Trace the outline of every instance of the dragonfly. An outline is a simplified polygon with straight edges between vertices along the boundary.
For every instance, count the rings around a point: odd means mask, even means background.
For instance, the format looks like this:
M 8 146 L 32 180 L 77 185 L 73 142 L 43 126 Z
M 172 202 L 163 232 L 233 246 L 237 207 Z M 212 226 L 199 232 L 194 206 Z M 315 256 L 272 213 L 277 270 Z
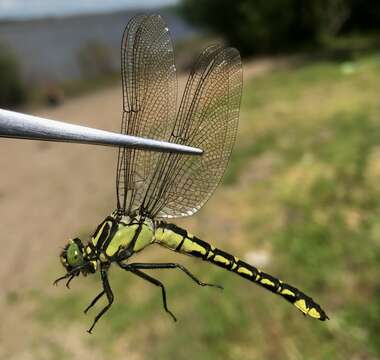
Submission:
M 96 316 L 87 332 L 91 333 L 99 319 L 109 310 L 115 298 L 109 281 L 108 271 L 112 265 L 130 273 L 160 288 L 164 310 L 176 321 L 176 316 L 168 309 L 165 287 L 161 281 L 146 273 L 146 270 L 165 269 L 178 269 L 200 286 L 219 286 L 202 282 L 185 267 L 177 263 L 148 263 L 130 262 L 133 255 L 154 244 L 209 262 L 236 274 L 280 296 L 291 303 L 305 315 L 324 321 L 329 317 L 314 300 L 296 288 L 191 234 L 186 230 L 172 223 L 171 219 L 193 215 L 204 205 L 218 185 L 225 171 L 236 137 L 242 91 L 242 64 L 239 51 L 234 48 L 220 45 L 210 45 L 200 54 L 190 72 L 183 95 L 177 111 L 177 79 L 172 40 L 167 26 L 159 15 L 138 15 L 130 20 L 124 32 L 121 47 L 123 107 L 121 133 L 171 142 L 203 149 L 203 154 L 199 156 L 171 153 L 160 153 L 119 147 L 116 176 L 117 208 L 99 224 L 89 241 L 85 244 L 78 238 L 70 239 L 60 255 L 60 260 L 67 272 L 54 283 L 66 279 L 67 288 L 74 276 L 100 273 L 102 289 L 85 310 L 86 314 L 104 295 L 108 303 Z

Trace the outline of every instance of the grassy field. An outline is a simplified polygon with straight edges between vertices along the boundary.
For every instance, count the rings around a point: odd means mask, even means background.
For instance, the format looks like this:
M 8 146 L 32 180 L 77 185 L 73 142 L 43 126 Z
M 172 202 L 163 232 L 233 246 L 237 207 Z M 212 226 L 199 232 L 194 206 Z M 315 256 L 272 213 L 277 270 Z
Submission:
M 156 275 L 166 284 L 169 306 L 180 320 L 175 324 L 162 309 L 160 291 L 131 275 L 111 270 L 111 280 L 116 298 L 114 306 L 98 325 L 92 337 L 85 332 L 100 305 L 85 317 L 83 310 L 101 286 L 98 277 L 75 280 L 69 292 L 62 285 L 58 289 L 46 287 L 44 292 L 8 293 L 7 304 L 16 311 L 19 301 L 27 301 L 32 304 L 31 318 L 39 335 L 30 351 L 33 357 L 44 359 L 112 359 L 240 359 L 380 359 L 380 162 L 380 53 L 354 57 L 349 62 L 315 61 L 279 70 L 251 79 L 245 83 L 238 140 L 224 182 L 212 199 L 196 216 L 178 222 L 200 237 L 260 267 L 303 290 L 323 306 L 332 320 L 324 323 L 304 317 L 292 306 L 281 299 L 232 274 L 203 263 L 153 247 L 140 256 L 138 260 L 155 261 L 178 261 L 185 265 L 203 280 L 224 285 L 224 291 L 196 286 L 178 271 L 163 271 Z M 46 283 L 62 271 L 53 259 L 46 271 Z M 93 231 L 94 224 L 84 224 L 82 237 Z

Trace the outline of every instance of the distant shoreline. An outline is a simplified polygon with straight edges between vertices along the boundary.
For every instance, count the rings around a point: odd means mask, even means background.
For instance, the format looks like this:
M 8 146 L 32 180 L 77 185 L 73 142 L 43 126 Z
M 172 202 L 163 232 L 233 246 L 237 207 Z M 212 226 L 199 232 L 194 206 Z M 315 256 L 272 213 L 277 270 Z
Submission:
M 0 44 L 4 44 L 11 49 L 21 68 L 23 78 L 32 83 L 49 83 L 59 81 L 74 80 L 80 78 L 87 69 L 81 62 L 83 56 L 96 58 L 99 49 L 102 62 L 106 61 L 107 68 L 118 71 L 120 67 L 120 44 L 123 31 L 130 18 L 139 13 L 160 13 L 167 23 L 174 41 L 189 38 L 195 34 L 195 29 L 187 24 L 168 7 L 145 10 L 141 9 L 91 14 L 78 14 L 71 16 L 54 17 L 29 19 L 20 21 L 0 21 Z
M 173 5 L 155 6 L 133 6 L 129 7 L 124 5 L 125 6 L 116 6 L 109 8 L 95 8 L 91 10 L 87 8 L 79 9 L 74 9 L 61 13 L 52 13 L 47 11 L 43 14 L 36 14 L 30 13 L 26 15 L 10 15 L 0 16 L 0 24 L 5 24 L 17 22 L 23 22 L 45 20 L 52 20 L 65 18 L 80 17 L 96 16 L 101 15 L 108 15 L 117 13 L 122 12 L 139 12 L 143 13 L 145 12 L 150 13 L 157 12 L 161 13 L 164 12 L 166 13 L 172 11 L 176 6 L 174 3 Z

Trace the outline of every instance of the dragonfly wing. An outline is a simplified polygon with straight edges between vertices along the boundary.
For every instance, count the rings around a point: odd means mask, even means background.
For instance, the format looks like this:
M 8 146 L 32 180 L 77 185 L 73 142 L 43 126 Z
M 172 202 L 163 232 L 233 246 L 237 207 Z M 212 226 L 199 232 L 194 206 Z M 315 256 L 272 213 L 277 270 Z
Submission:
M 176 71 L 174 60 L 173 47 L 168 28 L 160 16 L 156 15 L 148 16 L 135 16 L 127 26 L 123 36 L 121 50 L 123 101 L 123 115 L 121 127 L 121 133 L 160 140 L 167 140 L 170 136 L 175 120 L 177 88 Z M 150 182 L 160 155 L 159 153 L 130 149 L 121 146 L 119 150 L 116 181 L 118 210 L 123 213 L 128 213 L 140 207 L 143 196 L 146 192 L 146 187 Z
M 155 170 L 143 200 L 142 206 L 149 213 L 158 218 L 171 218 L 191 215 L 201 208 L 215 190 L 223 175 L 229 159 L 235 140 L 238 122 L 242 88 L 242 70 L 240 54 L 235 48 L 225 48 L 215 45 L 208 48 L 201 54 L 191 72 L 185 89 L 176 120 L 168 141 L 190 146 L 201 148 L 204 152 L 202 156 L 195 156 L 179 154 L 161 154 L 155 166 Z

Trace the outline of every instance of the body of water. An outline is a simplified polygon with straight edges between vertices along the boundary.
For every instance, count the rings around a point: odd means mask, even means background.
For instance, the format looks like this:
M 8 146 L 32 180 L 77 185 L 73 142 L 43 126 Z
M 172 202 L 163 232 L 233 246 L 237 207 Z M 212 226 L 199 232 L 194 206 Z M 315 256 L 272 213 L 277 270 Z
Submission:
M 95 44 L 105 49 L 107 53 L 107 61 L 116 71 L 120 66 L 120 44 L 123 31 L 130 18 L 137 13 L 141 13 L 143 11 L 119 11 L 114 13 L 85 15 L 66 17 L 54 17 L 46 19 L 40 19 L 20 21 L 11 21 L 0 23 L 0 42 L 9 46 L 19 61 L 24 77 L 29 81 L 47 82 L 74 79 L 82 75 L 83 69 L 80 65 L 79 57 L 83 49 L 90 44 Z M 161 13 L 171 31 L 172 36 L 174 40 L 184 39 L 193 35 L 195 31 L 181 19 L 169 12 L 156 11 L 153 13 Z

